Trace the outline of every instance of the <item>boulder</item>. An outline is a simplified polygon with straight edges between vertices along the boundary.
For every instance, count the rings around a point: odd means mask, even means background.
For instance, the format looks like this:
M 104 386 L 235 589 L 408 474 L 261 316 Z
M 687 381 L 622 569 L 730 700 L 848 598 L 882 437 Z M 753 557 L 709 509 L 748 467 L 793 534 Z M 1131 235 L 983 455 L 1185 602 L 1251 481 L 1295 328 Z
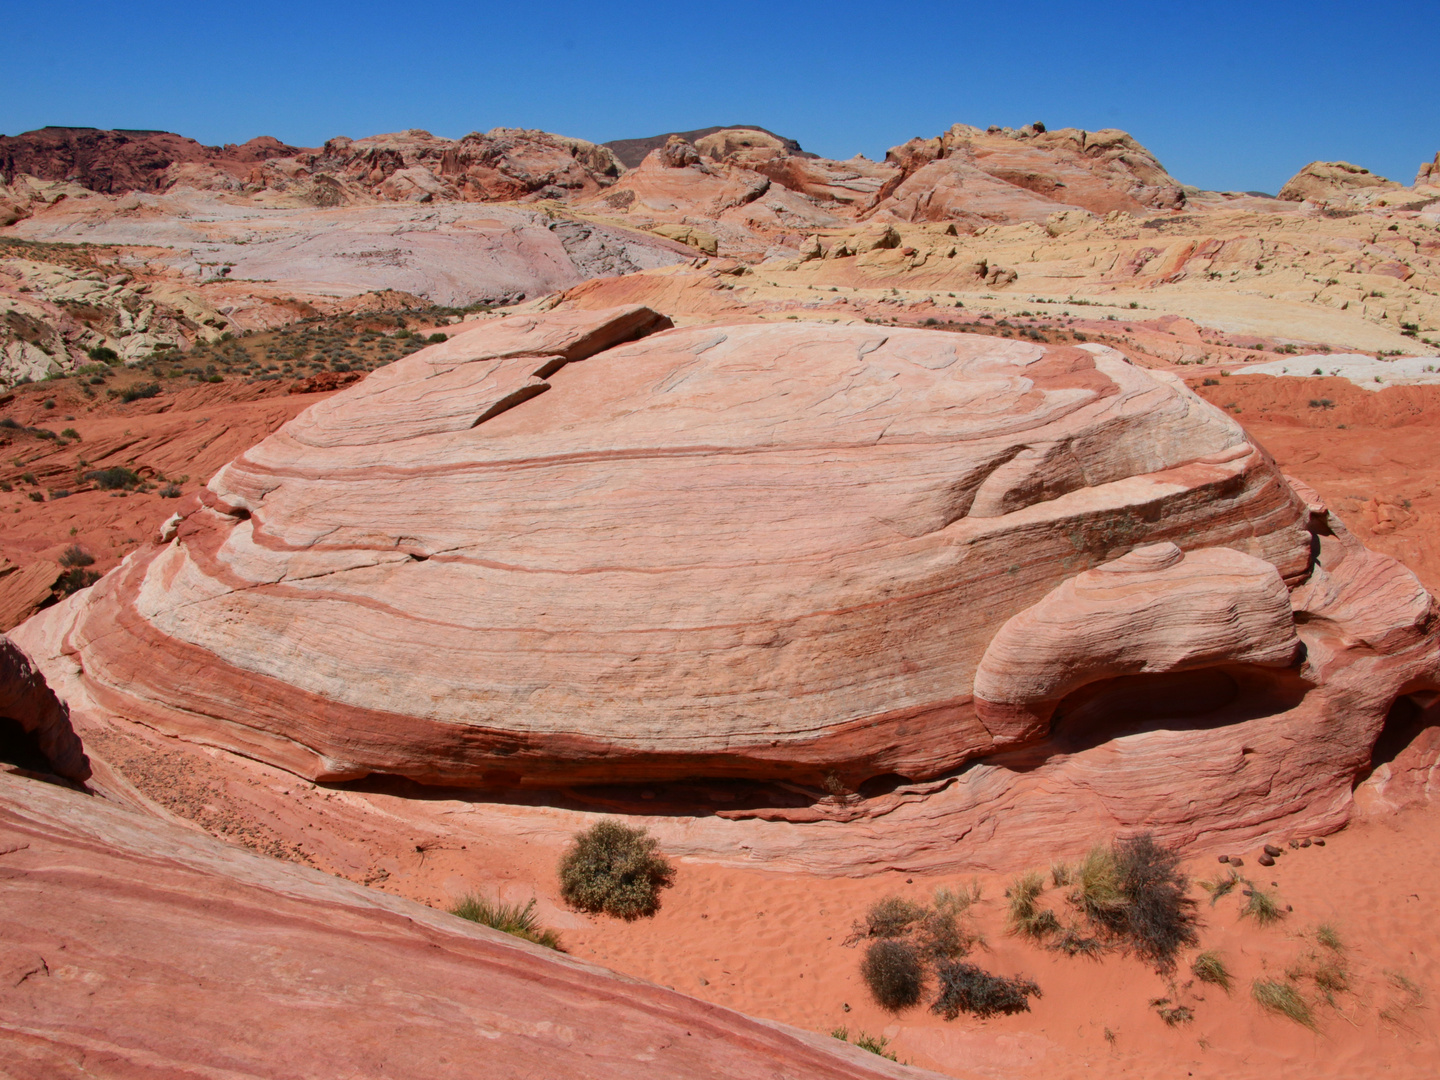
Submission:
M 1305 166 L 1280 189 L 1278 198 L 1289 201 L 1308 201 L 1322 204 L 1346 199 L 1352 196 L 1377 190 L 1399 189 L 1401 185 L 1348 162 L 1325 162 L 1315 161 Z
M 427 783 L 548 785 L 698 776 L 817 780 L 825 775 L 933 777 L 1040 736 L 1030 717 L 989 721 L 975 702 L 977 672 L 998 631 L 1071 577 L 1163 540 L 1198 553 L 1177 581 L 1161 574 L 1163 589 L 1209 617 L 1236 580 L 1299 583 L 1311 570 L 1307 508 L 1238 424 L 1170 377 L 1142 370 L 1103 346 L 1068 347 L 932 331 L 821 323 L 714 325 L 662 330 L 667 321 L 643 307 L 516 316 L 482 323 L 387 367 L 311 408 L 221 470 L 175 525 L 173 539 L 140 550 L 101 583 L 16 632 L 33 653 L 75 667 L 75 684 L 101 709 L 331 781 L 394 773 Z M 1257 614 L 1225 656 L 1280 662 L 1284 644 Z M 1058 664 L 1100 671 L 1100 654 Z M 1147 639 L 1165 663 L 1160 624 Z M 1203 634 L 1182 655 L 1206 656 Z

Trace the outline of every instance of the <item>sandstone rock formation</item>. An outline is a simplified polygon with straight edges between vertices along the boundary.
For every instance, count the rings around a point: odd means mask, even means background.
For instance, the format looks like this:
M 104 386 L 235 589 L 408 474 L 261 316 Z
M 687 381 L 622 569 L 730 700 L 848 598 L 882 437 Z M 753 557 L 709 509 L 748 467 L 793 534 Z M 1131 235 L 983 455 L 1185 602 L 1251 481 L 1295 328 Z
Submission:
M 539 1064 L 552 1075 L 599 1080 L 637 1077 L 766 1080 L 777 1075 L 844 1080 L 936 1074 L 907 1069 L 831 1038 L 759 1020 L 578 961 L 430 908 L 303 867 L 263 857 L 84 795 L 0 772 L 0 871 L 5 881 L 5 919 L 0 924 L 0 1055 L 5 1075 L 20 1080 L 71 1080 L 86 1076 L 373 1077 L 408 1075 L 442 1078 L 531 1075 Z
M 54 773 L 82 782 L 90 776 L 90 768 L 82 747 L 71 726 L 67 708 L 53 694 L 44 677 L 31 663 L 24 653 L 0 633 L 0 746 L 6 751 L 19 751 L 21 741 L 30 741 Z M 8 756 L 0 755 L 3 760 L 13 760 Z M 16 746 L 3 745 L 14 741 Z
M 1040 734 L 1023 716 L 989 726 L 972 701 L 977 667 L 1000 626 L 1070 577 L 1150 541 L 1236 549 L 1294 585 L 1309 574 L 1311 538 L 1302 502 L 1237 425 L 1170 379 L 1145 372 L 1104 348 L 1058 348 L 932 332 L 826 325 L 693 327 L 621 343 L 664 323 L 644 308 L 501 319 L 398 362 L 309 410 L 221 471 L 165 544 L 136 555 L 95 589 L 22 628 L 39 657 L 74 652 L 89 694 L 120 715 L 260 756 L 312 777 L 352 778 L 383 771 L 430 782 L 543 784 L 692 775 L 817 778 L 821 775 L 931 777 Z M 1276 659 L 1263 620 L 1236 657 Z M 1181 596 L 1207 588 L 1188 572 L 1154 587 Z
M 1154 208 L 1171 209 L 1185 205 L 1183 188 L 1146 149 L 1125 133 L 1114 129 L 1090 133 L 1076 128 L 1053 131 L 991 129 L 988 133 L 959 123 L 937 138 L 913 140 L 888 152 L 886 162 L 899 170 L 874 208 L 876 213 L 903 221 L 959 221 L 973 228 L 996 222 L 1040 221 L 1059 208 L 1078 208 L 1098 214 Z
M 1278 198 L 1289 201 L 1309 201 L 1322 204 L 1344 200 L 1356 194 L 1368 194 L 1375 191 L 1392 191 L 1402 188 L 1400 184 L 1371 173 L 1368 169 L 1346 162 L 1326 162 L 1316 161 L 1307 165 L 1283 185 L 1278 194 Z
M 159 131 L 103 130 L 90 128 L 48 127 L 15 136 L 0 136 L 0 178 L 8 186 L 22 173 L 43 180 L 70 181 L 95 192 L 164 191 L 177 181 L 177 167 L 196 166 L 209 172 L 195 174 L 222 176 L 233 184 L 265 160 L 292 156 L 302 151 L 265 135 L 238 146 L 207 147 L 190 138 Z
M 643 138 L 615 140 L 603 144 L 625 168 L 636 168 L 651 151 L 665 146 L 672 137 L 696 145 L 704 143 L 703 152 L 712 157 L 722 157 L 716 150 L 727 151 L 732 149 L 762 147 L 782 150 L 786 153 L 807 156 L 795 140 L 780 136 L 763 128 L 749 125 L 728 125 L 711 127 L 682 132 L 671 132 Z

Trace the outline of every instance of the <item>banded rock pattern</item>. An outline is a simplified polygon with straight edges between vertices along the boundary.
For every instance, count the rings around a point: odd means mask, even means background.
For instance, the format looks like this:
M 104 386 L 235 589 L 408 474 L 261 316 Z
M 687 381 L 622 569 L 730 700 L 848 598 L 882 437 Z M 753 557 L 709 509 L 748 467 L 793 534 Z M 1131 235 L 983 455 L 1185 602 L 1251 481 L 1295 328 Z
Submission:
M 416 903 L 293 864 L 264 857 L 88 796 L 0 772 L 0 857 L 6 880 L 6 916 L 0 928 L 0 1057 L 14 1080 L 78 1080 L 82 1077 L 391 1077 L 400 1074 L 438 1078 L 531 1076 L 541 1060 L 553 1074 L 579 1080 L 809 1077 L 840 1080 L 937 1075 L 896 1065 L 835 1039 L 756 1019 L 544 949 Z
M 971 685 L 996 629 L 1070 577 L 1149 542 L 1236 550 L 1293 586 L 1311 570 L 1307 508 L 1240 426 L 1170 378 L 1141 370 L 1102 346 L 1059 347 L 930 331 L 827 324 L 703 326 L 649 334 L 666 321 L 642 307 L 497 319 L 392 365 L 302 414 L 226 467 L 167 528 L 164 543 L 139 552 L 89 593 L 31 621 L 19 635 L 38 658 L 74 657 L 85 693 L 104 710 L 329 780 L 389 772 L 432 783 L 541 785 L 699 776 L 803 779 L 938 776 L 971 759 L 1033 742 L 1039 733 L 1023 716 L 996 724 L 977 715 Z

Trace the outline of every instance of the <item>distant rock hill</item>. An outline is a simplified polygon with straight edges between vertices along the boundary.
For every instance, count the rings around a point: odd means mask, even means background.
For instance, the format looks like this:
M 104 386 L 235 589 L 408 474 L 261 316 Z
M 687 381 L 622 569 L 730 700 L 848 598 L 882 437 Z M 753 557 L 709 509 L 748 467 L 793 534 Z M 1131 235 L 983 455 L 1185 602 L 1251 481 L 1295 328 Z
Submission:
M 49 126 L 15 136 L 0 136 L 0 175 L 6 184 L 12 184 L 17 174 L 27 174 L 42 180 L 71 181 L 96 192 L 114 194 L 130 191 L 164 191 L 175 183 L 174 166 L 187 164 L 209 166 L 242 178 L 253 166 L 269 159 L 294 156 L 302 151 L 268 136 L 258 137 L 240 145 L 206 146 L 193 139 L 167 132 L 146 130 L 106 130 L 84 127 Z
M 616 140 L 601 144 L 609 149 L 626 168 L 636 168 L 651 151 L 664 147 L 672 137 L 678 137 L 686 142 L 694 144 L 707 137 L 724 132 L 744 133 L 755 132 L 777 141 L 788 153 L 800 156 L 816 157 L 802 150 L 798 142 L 755 125 L 723 125 L 682 132 L 670 132 L 650 137 Z

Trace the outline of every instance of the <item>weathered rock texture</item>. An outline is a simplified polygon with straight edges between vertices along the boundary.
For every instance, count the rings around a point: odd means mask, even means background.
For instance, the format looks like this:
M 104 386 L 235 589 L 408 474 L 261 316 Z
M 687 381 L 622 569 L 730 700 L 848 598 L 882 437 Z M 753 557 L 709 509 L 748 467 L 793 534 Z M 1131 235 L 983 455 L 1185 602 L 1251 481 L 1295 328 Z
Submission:
M 815 777 L 832 770 L 857 779 L 885 772 L 926 778 L 1040 735 L 1022 716 L 987 726 L 971 699 L 976 668 L 999 627 L 1069 577 L 1150 541 L 1235 549 L 1294 584 L 1310 572 L 1306 508 L 1239 426 L 1171 379 L 1145 372 L 1103 347 L 1059 348 L 942 333 L 828 325 L 692 327 L 620 344 L 664 322 L 644 308 L 501 319 L 395 363 L 306 412 L 222 470 L 167 536 L 55 617 L 94 697 L 116 712 L 333 780 L 389 772 L 431 782 L 555 783 L 682 776 Z M 1273 659 L 1268 636 L 1235 654 Z M 1196 574 L 1156 584 L 1188 596 Z
M 70 724 L 68 709 L 53 694 L 44 677 L 17 646 L 0 633 L 0 723 L 9 722 L 20 729 L 0 732 L 6 738 L 29 737 L 54 773 L 82 782 L 90 776 L 90 769 L 81 744 Z
M 1277 197 L 1282 200 L 1324 203 L 1345 199 L 1359 193 L 1399 190 L 1403 185 L 1372 173 L 1368 169 L 1346 162 L 1326 162 L 1316 161 L 1308 164 L 1282 186 Z
M 104 130 L 90 128 L 48 127 L 16 136 L 0 136 L 0 177 L 8 185 L 21 173 L 44 180 L 71 181 L 93 191 L 110 194 L 131 191 L 162 191 L 176 183 L 180 167 L 200 168 L 206 175 L 225 176 L 236 182 L 265 160 L 295 155 L 303 151 L 265 135 L 238 146 L 207 147 L 190 138 L 162 131 Z
M 0 774 L 0 873 L 5 881 L 5 917 L 0 923 L 0 1069 L 14 1080 L 70 1080 L 82 1077 L 265 1078 L 420 1076 L 438 1078 L 561 1076 L 587 1080 L 606 1078 L 818 1077 L 833 1080 L 921 1075 L 834 1039 L 755 1019 L 581 962 L 417 904 L 292 864 L 257 856 L 199 834 L 36 781 Z

